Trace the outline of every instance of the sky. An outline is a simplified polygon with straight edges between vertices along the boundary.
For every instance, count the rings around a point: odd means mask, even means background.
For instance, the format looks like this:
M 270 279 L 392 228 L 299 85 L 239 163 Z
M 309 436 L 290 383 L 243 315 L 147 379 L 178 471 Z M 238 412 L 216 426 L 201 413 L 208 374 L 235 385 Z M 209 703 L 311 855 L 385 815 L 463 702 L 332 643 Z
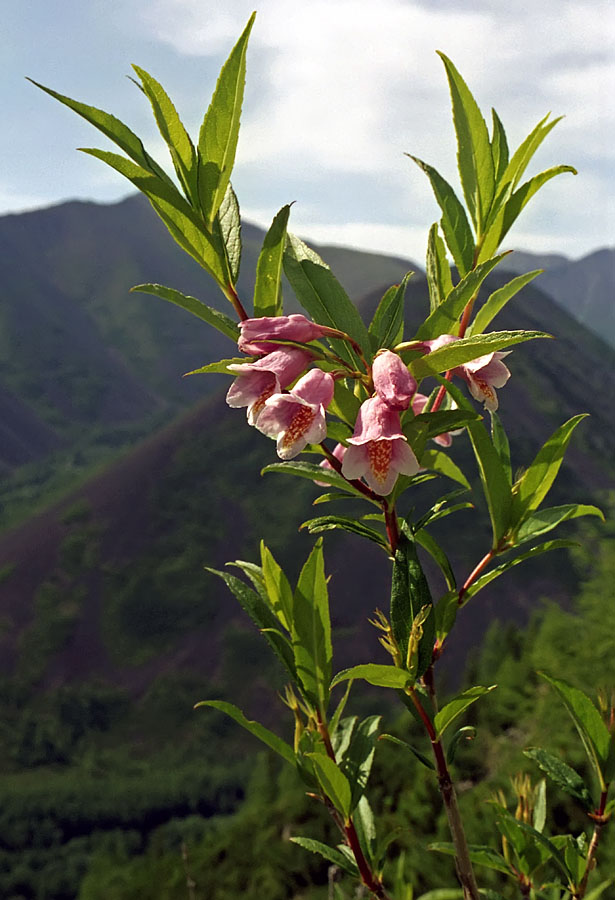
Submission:
M 404 155 L 408 151 L 434 165 L 450 182 L 457 184 L 455 143 L 447 82 L 438 49 L 453 59 L 488 118 L 495 105 L 514 147 L 547 112 L 565 116 L 546 139 L 527 174 L 561 163 L 573 165 L 580 175 L 563 174 L 552 180 L 534 198 L 509 236 L 507 246 L 537 252 L 557 252 L 575 258 L 615 242 L 615 5 L 609 0 L 311 0 L 223 0 L 3 0 L 0 33 L 0 97 L 3 121 L 0 137 L 0 215 L 53 205 L 72 198 L 112 203 L 132 193 L 131 185 L 99 161 L 75 151 L 77 147 L 111 146 L 93 127 L 24 80 L 26 75 L 64 94 L 114 113 L 142 137 L 147 148 L 166 168 L 169 163 L 146 99 L 126 77 L 133 62 L 144 68 L 165 85 L 189 131 L 196 137 L 220 68 L 254 8 L 258 12 L 250 43 L 242 125 L 233 181 L 245 218 L 267 227 L 280 207 L 293 200 L 290 229 L 318 243 L 333 243 L 390 253 L 423 263 L 429 226 L 440 216 L 425 175 Z

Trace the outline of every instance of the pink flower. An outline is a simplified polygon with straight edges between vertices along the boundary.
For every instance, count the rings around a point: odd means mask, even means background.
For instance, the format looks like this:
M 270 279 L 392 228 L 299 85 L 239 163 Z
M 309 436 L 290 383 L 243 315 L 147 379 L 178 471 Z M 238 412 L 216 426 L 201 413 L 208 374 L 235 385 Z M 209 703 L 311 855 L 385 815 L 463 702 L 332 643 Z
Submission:
M 483 402 L 486 408 L 491 411 L 496 411 L 498 407 L 498 400 L 495 388 L 500 388 L 504 386 L 510 377 L 510 370 L 500 361 L 512 351 L 497 351 L 484 355 L 452 369 L 452 373 L 463 379 L 468 385 L 471 394 L 478 402 Z M 422 342 L 430 353 L 460 339 L 452 335 L 444 334 L 433 340 Z
M 341 463 L 347 449 L 344 444 L 338 443 L 331 454 Z M 335 470 L 328 458 L 324 458 L 319 465 L 322 469 Z M 316 480 L 313 482 L 320 487 L 330 487 L 329 483 Z
M 473 397 L 484 404 L 489 411 L 496 411 L 498 407 L 498 400 L 495 388 L 501 388 L 506 384 L 511 374 L 508 368 L 500 361 L 512 351 L 497 351 L 478 358 L 454 369 L 453 372 L 465 380 Z
M 377 355 L 374 360 L 372 371 L 374 387 L 377 394 L 390 407 L 395 410 L 405 410 L 409 407 L 411 400 L 417 389 L 417 383 L 399 356 L 389 350 L 385 350 Z
M 429 398 L 427 396 L 420 393 L 416 393 L 412 400 L 412 409 L 415 416 L 421 414 L 424 410 Z M 452 432 L 445 432 L 433 438 L 434 442 L 443 447 L 450 447 L 452 444 Z
M 288 316 L 252 318 L 239 322 L 241 333 L 238 342 L 238 346 L 241 351 L 250 355 L 257 355 L 271 352 L 276 346 L 272 341 L 276 339 L 306 343 L 321 336 L 325 329 L 300 314 L 293 314 Z
M 250 425 L 255 425 L 264 407 L 266 399 L 291 384 L 307 367 L 311 361 L 310 353 L 298 348 L 285 347 L 273 351 L 263 358 L 251 363 L 229 365 L 228 369 L 240 373 L 227 393 L 226 403 L 233 408 L 247 407 L 247 417 Z
M 365 401 L 360 408 L 353 437 L 349 439 L 350 446 L 346 450 L 342 464 L 342 473 L 347 479 L 352 480 L 363 477 L 374 492 L 384 497 L 393 490 L 398 474 L 415 475 L 419 470 L 420 466 L 401 429 L 399 413 L 391 408 L 379 397 L 374 397 Z
M 333 396 L 334 380 L 330 374 L 316 368 L 306 373 L 289 393 L 277 393 L 269 397 L 265 402 L 265 406 L 257 421 L 257 428 L 268 436 L 277 440 L 277 452 L 279 457 L 284 460 L 292 459 L 302 451 L 308 443 L 320 443 L 326 436 L 325 408 L 329 405 Z

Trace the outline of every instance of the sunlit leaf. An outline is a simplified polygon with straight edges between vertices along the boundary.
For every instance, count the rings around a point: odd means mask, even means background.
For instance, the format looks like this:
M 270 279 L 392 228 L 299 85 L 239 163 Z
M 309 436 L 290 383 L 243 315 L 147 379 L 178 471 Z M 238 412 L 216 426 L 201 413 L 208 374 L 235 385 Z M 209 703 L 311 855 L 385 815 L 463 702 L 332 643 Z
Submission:
M 275 316 L 282 314 L 282 291 L 281 282 L 283 267 L 283 258 L 286 240 L 287 225 L 290 212 L 290 205 L 286 205 L 276 215 L 264 239 L 262 249 L 258 259 L 254 292 L 254 317 Z
M 586 810 L 591 810 L 593 805 L 591 796 L 580 775 L 573 769 L 557 757 L 542 748 L 532 748 L 524 751 L 525 755 L 536 762 L 542 771 L 559 787 L 580 802 Z
M 454 720 L 468 707 L 475 702 L 481 697 L 495 689 L 497 685 L 485 686 L 478 685 L 470 688 L 448 702 L 436 715 L 434 719 L 434 725 L 439 739 L 445 731 Z
M 300 574 L 293 598 L 292 627 L 291 632 L 297 675 L 308 699 L 325 714 L 328 701 L 332 659 L 331 628 L 327 583 L 325 575 L 322 547 L 322 539 L 318 539 Z
M 372 349 L 375 351 L 381 348 L 390 348 L 403 341 L 405 293 L 408 283 L 413 274 L 409 271 L 398 285 L 394 285 L 386 291 L 377 308 L 368 330 L 372 343 Z
M 483 304 L 475 316 L 469 334 L 476 335 L 482 333 L 506 304 L 513 297 L 526 285 L 545 270 L 539 269 L 516 277 L 492 293 Z
M 208 306 L 198 299 L 184 294 L 177 290 L 157 284 L 142 284 L 134 286 L 131 290 L 153 295 L 179 306 L 186 311 L 196 316 L 215 328 L 233 341 L 237 342 L 239 335 L 239 329 L 236 323 L 226 315 Z M 245 362 L 245 358 L 240 361 Z

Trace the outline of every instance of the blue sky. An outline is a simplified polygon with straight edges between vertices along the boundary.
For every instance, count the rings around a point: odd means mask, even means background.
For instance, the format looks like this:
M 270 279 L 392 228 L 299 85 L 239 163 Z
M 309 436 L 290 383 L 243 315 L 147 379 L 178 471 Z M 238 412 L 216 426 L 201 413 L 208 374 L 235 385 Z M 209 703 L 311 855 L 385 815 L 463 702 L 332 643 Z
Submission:
M 428 228 L 438 214 L 425 178 L 403 154 L 406 150 L 434 164 L 450 181 L 456 178 L 455 149 L 446 79 L 436 48 L 450 56 L 467 80 L 485 113 L 495 105 L 515 146 L 546 112 L 567 115 L 546 140 L 531 173 L 558 163 L 574 164 L 580 175 L 561 175 L 542 190 L 509 238 L 509 245 L 537 252 L 562 252 L 574 258 L 615 241 L 615 10 L 610 0 L 477 0 L 471 3 L 422 0 L 261 0 L 251 40 L 242 132 L 234 180 L 244 216 L 266 226 L 280 206 L 294 199 L 291 228 L 315 240 L 391 252 L 422 262 Z M 166 166 L 166 155 L 144 97 L 125 77 L 136 62 L 163 82 L 192 134 L 197 132 L 219 69 L 255 4 L 241 0 L 24 0 L 3 3 L 0 58 L 3 128 L 0 137 L 0 214 L 47 206 L 73 197 L 111 203 L 130 193 L 130 184 L 99 162 L 74 151 L 78 146 L 108 146 L 93 128 L 24 80 L 27 75 L 68 95 L 115 113 L 141 135 L 151 152 Z

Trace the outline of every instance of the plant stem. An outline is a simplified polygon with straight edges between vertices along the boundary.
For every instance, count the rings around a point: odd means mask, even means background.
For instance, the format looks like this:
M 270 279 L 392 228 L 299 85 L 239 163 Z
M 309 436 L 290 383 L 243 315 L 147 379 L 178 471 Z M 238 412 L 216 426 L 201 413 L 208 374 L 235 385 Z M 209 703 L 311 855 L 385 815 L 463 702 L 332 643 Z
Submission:
M 444 803 L 455 852 L 455 860 L 458 879 L 461 885 L 464 895 L 464 900 L 480 900 L 479 891 L 473 869 L 453 783 L 447 766 L 446 759 L 442 745 L 436 734 L 434 727 L 415 690 L 410 688 L 409 694 L 429 736 L 435 761 L 439 787 Z
M 391 548 L 391 555 L 395 556 L 396 551 L 399 541 L 399 532 L 396 512 L 394 504 L 392 508 L 387 501 L 383 499 L 382 506 L 385 518 L 385 522 L 387 534 Z
M 343 830 L 347 843 L 355 858 L 362 882 L 378 900 L 390 900 L 384 889 L 382 882 L 372 871 L 370 865 L 363 852 L 352 818 L 343 824 Z M 319 711 L 317 717 L 318 730 L 323 740 L 327 754 L 332 761 L 336 763 L 336 759 L 326 721 Z
M 249 318 L 248 314 L 243 306 L 233 285 L 228 283 L 226 287 L 225 293 L 232 304 L 241 322 Z
M 594 866 L 595 862 L 595 856 L 600 839 L 601 833 L 608 819 L 604 813 L 606 805 L 608 791 L 606 790 L 601 793 L 600 804 L 593 816 L 595 823 L 594 829 L 587 854 L 585 872 L 579 885 L 573 895 L 573 900 L 581 900 L 585 894 L 590 873 Z
M 475 567 L 465 581 L 459 591 L 458 598 L 458 604 L 461 605 L 465 594 L 469 588 L 495 556 L 497 551 L 498 550 L 490 549 Z

